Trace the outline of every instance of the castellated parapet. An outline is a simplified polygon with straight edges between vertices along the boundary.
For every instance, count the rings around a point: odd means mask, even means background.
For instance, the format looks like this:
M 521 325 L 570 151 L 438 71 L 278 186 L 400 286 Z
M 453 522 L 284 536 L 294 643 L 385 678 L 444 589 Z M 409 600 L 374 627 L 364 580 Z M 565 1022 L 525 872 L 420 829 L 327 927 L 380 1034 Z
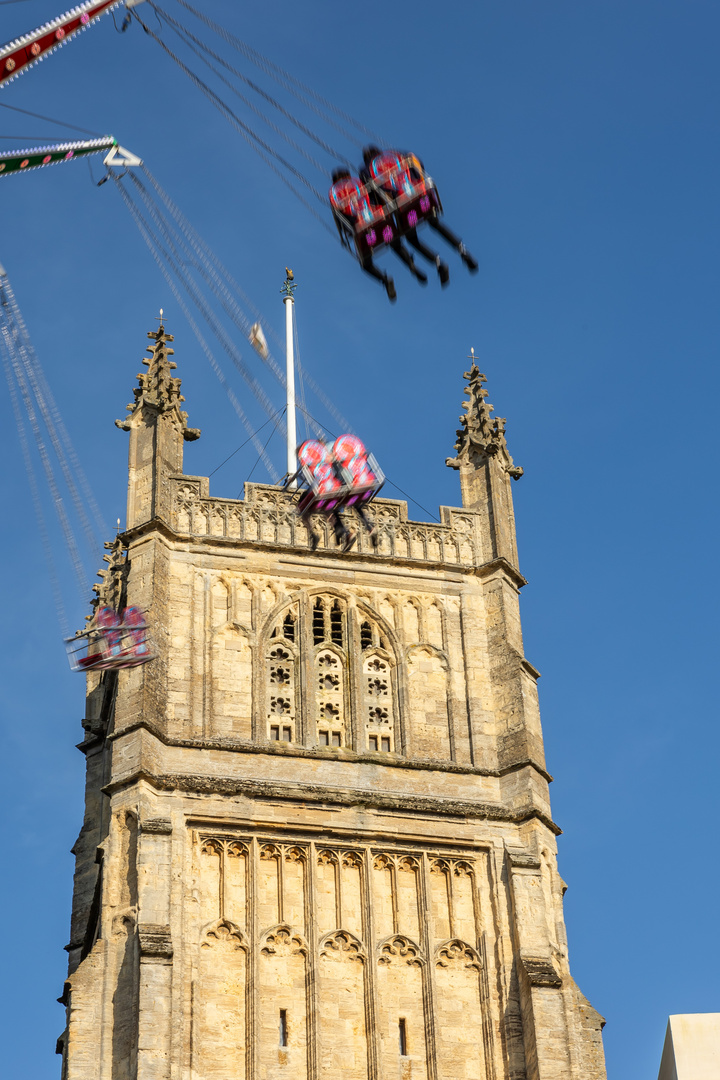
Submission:
M 182 475 L 182 443 L 199 435 L 187 423 L 162 326 L 124 427 L 131 434 L 126 563 L 114 548 L 103 588 L 146 611 L 158 656 L 144 667 L 89 676 L 84 742 L 87 770 L 85 821 L 77 842 L 65 1032 L 58 1043 L 68 1080 L 605 1080 L 600 1019 L 569 973 L 556 849 L 533 667 L 523 654 L 511 482 L 522 474 L 507 453 L 503 422 L 491 416 L 477 367 L 467 374 L 469 399 L 451 465 L 460 470 L 463 507 L 442 509 L 440 525 L 408 521 L 406 503 L 378 498 L 370 508 L 381 534 L 375 551 L 362 533 L 354 550 L 342 554 L 326 532 L 313 553 L 289 492 L 248 483 L 243 501 L 212 498 L 206 478 Z

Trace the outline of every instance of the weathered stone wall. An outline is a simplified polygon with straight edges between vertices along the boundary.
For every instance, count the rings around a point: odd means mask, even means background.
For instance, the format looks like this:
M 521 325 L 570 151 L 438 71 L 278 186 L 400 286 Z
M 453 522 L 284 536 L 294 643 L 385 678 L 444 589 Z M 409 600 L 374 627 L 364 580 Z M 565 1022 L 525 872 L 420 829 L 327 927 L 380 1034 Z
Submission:
M 600 1018 L 582 997 L 569 974 L 556 851 L 536 692 L 537 673 L 523 655 L 510 480 L 520 473 L 507 454 L 501 428 L 475 423 L 485 442 L 466 445 L 464 429 L 456 446 L 466 506 L 442 509 L 442 524 L 411 523 L 404 503 L 378 499 L 373 508 L 380 534 L 377 551 L 363 534 L 350 553 L 337 552 L 327 531 L 312 554 L 290 495 L 264 485 L 247 485 L 244 500 L 211 499 L 206 478 L 181 476 L 183 439 L 195 436 L 179 409 L 179 382 L 152 367 L 169 363 L 159 344 L 130 418 L 131 458 L 129 561 L 123 573 L 128 602 L 147 611 L 158 657 L 143 667 L 91 677 L 83 745 L 88 761 L 86 817 L 78 843 L 64 1050 L 65 1080 L 604 1080 Z

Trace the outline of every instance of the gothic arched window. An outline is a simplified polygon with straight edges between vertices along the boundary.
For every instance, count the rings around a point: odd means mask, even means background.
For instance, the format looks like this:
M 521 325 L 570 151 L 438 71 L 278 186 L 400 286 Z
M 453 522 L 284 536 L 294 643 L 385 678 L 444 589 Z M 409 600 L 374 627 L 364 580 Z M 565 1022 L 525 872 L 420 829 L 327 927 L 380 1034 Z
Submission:
M 395 740 L 393 700 L 390 665 L 387 659 L 375 649 L 370 649 L 363 658 L 364 726 L 367 741 L 366 748 L 372 751 L 392 752 L 396 749 Z
M 272 631 L 265 654 L 265 692 L 267 716 L 265 736 L 271 741 L 297 742 L 296 720 L 297 654 L 297 612 L 292 608 L 279 619 Z
M 346 607 L 338 598 L 329 596 L 318 596 L 313 600 L 312 613 L 313 662 L 314 699 L 317 740 L 320 746 L 346 746 L 351 743 L 349 727 L 346 716 L 345 697 L 347 677 L 346 626 Z
M 346 733 L 344 699 L 345 667 L 343 660 L 336 652 L 328 649 L 323 649 L 315 655 L 316 696 L 318 741 L 321 746 L 340 746 L 347 745 L 349 741 Z
M 363 606 L 360 611 L 342 597 L 321 592 L 297 601 L 274 616 L 265 650 L 266 737 L 271 741 L 300 742 L 309 746 L 335 748 L 348 747 L 360 752 L 396 753 L 403 745 L 397 728 L 395 676 L 392 645 L 380 620 Z M 354 703 L 360 714 L 354 718 L 350 702 Z

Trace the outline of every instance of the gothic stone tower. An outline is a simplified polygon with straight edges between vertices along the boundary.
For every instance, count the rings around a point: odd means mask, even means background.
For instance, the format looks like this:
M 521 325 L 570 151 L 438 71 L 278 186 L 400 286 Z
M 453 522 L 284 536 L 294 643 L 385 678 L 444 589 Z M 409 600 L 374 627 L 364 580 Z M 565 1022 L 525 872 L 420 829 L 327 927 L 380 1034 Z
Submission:
M 66 988 L 67 1028 L 60 1040 L 64 1080 L 602 1080 L 605 1076 L 599 1018 L 569 973 L 556 850 L 533 667 L 523 656 L 511 478 L 518 476 L 476 366 L 466 376 L 468 398 L 451 465 L 460 472 L 463 508 L 444 508 L 438 526 L 408 521 L 406 503 L 379 498 L 373 506 L 381 537 L 377 553 L 363 534 L 351 553 L 341 554 L 327 533 L 313 554 L 289 494 L 262 484 L 247 484 L 244 501 L 211 497 L 207 478 L 183 475 L 183 442 L 200 434 L 188 427 L 166 333 L 160 326 L 123 427 L 130 438 L 127 530 L 110 551 L 96 603 L 134 604 L 147 611 L 159 655 L 143 668 L 89 676 L 83 750 L 87 760 L 86 813 L 79 839 Z

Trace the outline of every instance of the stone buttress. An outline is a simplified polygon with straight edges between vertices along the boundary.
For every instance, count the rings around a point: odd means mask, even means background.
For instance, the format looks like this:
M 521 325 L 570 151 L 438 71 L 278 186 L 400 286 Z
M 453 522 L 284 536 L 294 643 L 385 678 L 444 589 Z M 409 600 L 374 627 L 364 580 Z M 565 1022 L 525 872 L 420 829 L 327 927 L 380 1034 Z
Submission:
M 312 553 L 290 494 L 263 484 L 247 484 L 243 501 L 211 497 L 207 478 L 183 475 L 183 444 L 200 433 L 189 428 L 162 325 L 123 427 L 131 435 L 127 531 L 111 546 L 96 603 L 138 606 L 147 612 L 158 657 L 141 668 L 89 675 L 83 751 L 87 759 L 86 816 L 78 838 L 64 1032 L 59 1041 L 65 1080 L 605 1080 L 600 1019 L 569 974 L 559 875 L 536 690 L 537 670 L 524 658 L 518 602 L 523 579 L 518 568 L 510 481 L 522 475 L 508 454 L 503 421 L 492 416 L 477 366 L 466 374 L 468 399 L 451 465 L 460 471 L 462 508 L 442 508 L 439 525 L 408 521 L 406 503 L 378 498 L 371 506 L 380 533 L 377 552 L 361 529 L 355 549 L 342 555 L 322 521 L 320 546 Z

